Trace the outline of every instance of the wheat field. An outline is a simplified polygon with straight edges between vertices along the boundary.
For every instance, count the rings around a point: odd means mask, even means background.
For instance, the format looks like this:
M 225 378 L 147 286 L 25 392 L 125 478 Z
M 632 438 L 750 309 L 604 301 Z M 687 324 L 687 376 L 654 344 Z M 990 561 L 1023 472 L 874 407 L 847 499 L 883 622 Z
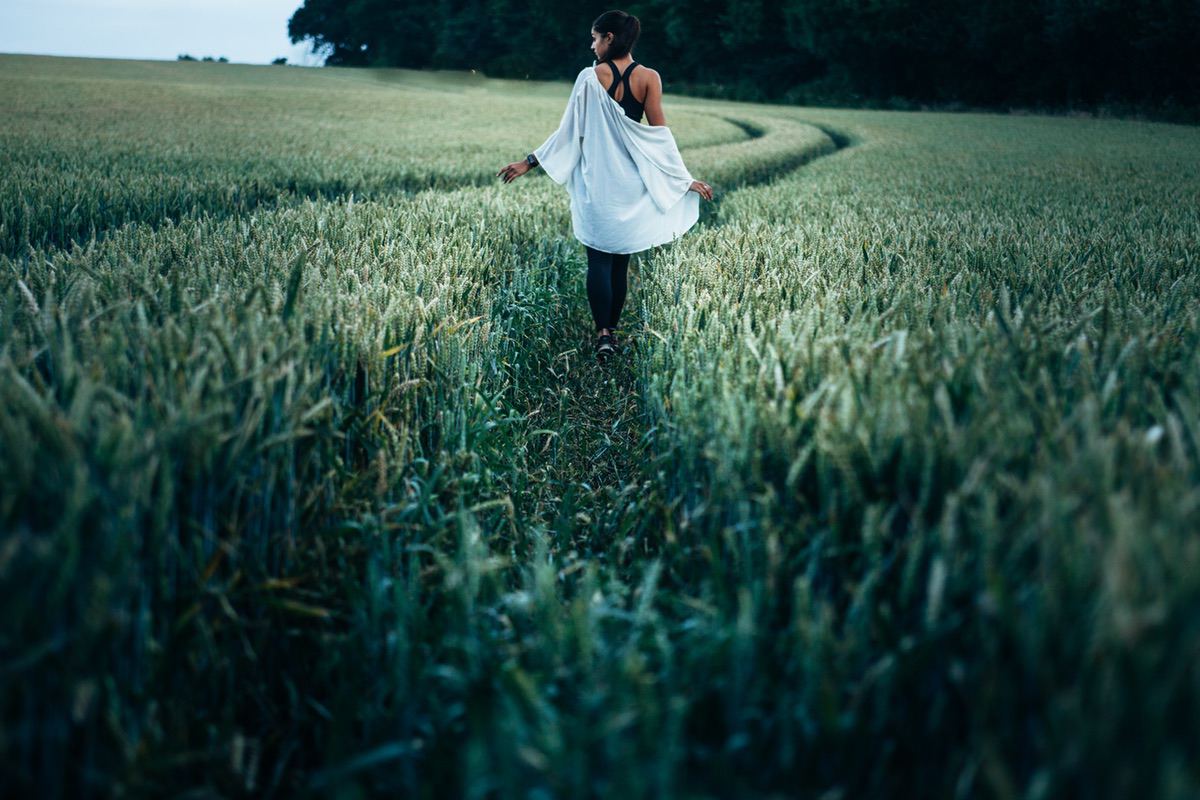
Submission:
M 665 111 L 689 169 L 716 189 L 699 225 L 676 243 L 634 256 L 619 360 L 595 363 L 582 247 L 571 235 L 567 194 L 538 171 L 504 186 L 494 173 L 539 145 L 558 123 L 570 86 L 449 73 L 0 56 L 0 698 L 0 784 L 9 796 L 803 797 L 1196 797 L 1200 776 L 1200 130 L 1112 119 L 817 109 L 667 97 Z

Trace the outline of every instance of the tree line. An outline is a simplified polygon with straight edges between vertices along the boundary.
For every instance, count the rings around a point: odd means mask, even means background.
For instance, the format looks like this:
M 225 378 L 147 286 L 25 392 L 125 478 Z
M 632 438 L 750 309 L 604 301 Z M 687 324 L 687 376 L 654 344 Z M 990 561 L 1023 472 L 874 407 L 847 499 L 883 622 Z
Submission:
M 1200 0 L 689 0 L 640 0 L 620 7 L 641 19 L 642 31 L 634 56 L 660 70 L 667 91 L 748 100 L 837 105 L 1066 108 L 1109 108 L 1191 116 L 1200 103 Z M 308 41 L 327 54 L 326 64 L 476 70 L 493 77 L 569 79 L 594 58 L 590 50 L 590 23 L 609 7 L 569 0 L 306 0 L 288 22 L 292 42 Z

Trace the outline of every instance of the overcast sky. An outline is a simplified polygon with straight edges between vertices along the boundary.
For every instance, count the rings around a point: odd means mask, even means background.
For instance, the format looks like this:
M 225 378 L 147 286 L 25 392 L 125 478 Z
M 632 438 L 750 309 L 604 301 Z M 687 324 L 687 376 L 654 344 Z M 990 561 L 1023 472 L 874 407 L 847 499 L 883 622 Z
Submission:
M 317 64 L 322 59 L 308 53 L 308 44 L 291 45 L 287 36 L 287 21 L 304 0 L 0 0 L 0 53 L 25 53 L 119 58 L 174 60 L 181 52 L 196 56 L 226 57 L 233 62 L 262 64 L 284 55 L 290 63 Z

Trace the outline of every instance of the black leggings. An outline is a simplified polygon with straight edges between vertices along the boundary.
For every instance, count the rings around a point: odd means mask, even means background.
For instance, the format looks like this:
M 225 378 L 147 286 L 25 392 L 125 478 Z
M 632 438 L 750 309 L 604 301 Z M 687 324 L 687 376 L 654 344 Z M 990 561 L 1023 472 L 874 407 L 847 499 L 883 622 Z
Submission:
M 614 254 L 596 250 L 586 245 L 588 268 L 586 284 L 589 302 L 597 331 L 603 328 L 615 329 L 626 298 L 627 290 L 627 272 L 631 254 Z

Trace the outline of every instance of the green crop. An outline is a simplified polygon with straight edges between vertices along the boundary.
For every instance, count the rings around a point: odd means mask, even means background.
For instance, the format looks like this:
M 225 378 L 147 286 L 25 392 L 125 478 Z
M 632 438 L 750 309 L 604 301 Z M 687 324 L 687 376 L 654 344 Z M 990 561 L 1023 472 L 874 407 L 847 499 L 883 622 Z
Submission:
M 717 190 L 699 226 L 675 243 L 635 256 L 617 363 L 594 362 L 582 246 L 571 237 L 567 194 L 538 172 L 505 187 L 494 173 L 531 150 L 556 126 L 569 86 L 395 70 L 297 69 L 0 57 L 0 494 L 0 776 L 17 795 L 121 794 L 724 797 L 824 796 L 1189 797 L 1200 791 L 1200 310 L 1200 134 L 1188 127 L 1088 119 L 841 111 L 668 98 L 666 112 L 690 170 Z

